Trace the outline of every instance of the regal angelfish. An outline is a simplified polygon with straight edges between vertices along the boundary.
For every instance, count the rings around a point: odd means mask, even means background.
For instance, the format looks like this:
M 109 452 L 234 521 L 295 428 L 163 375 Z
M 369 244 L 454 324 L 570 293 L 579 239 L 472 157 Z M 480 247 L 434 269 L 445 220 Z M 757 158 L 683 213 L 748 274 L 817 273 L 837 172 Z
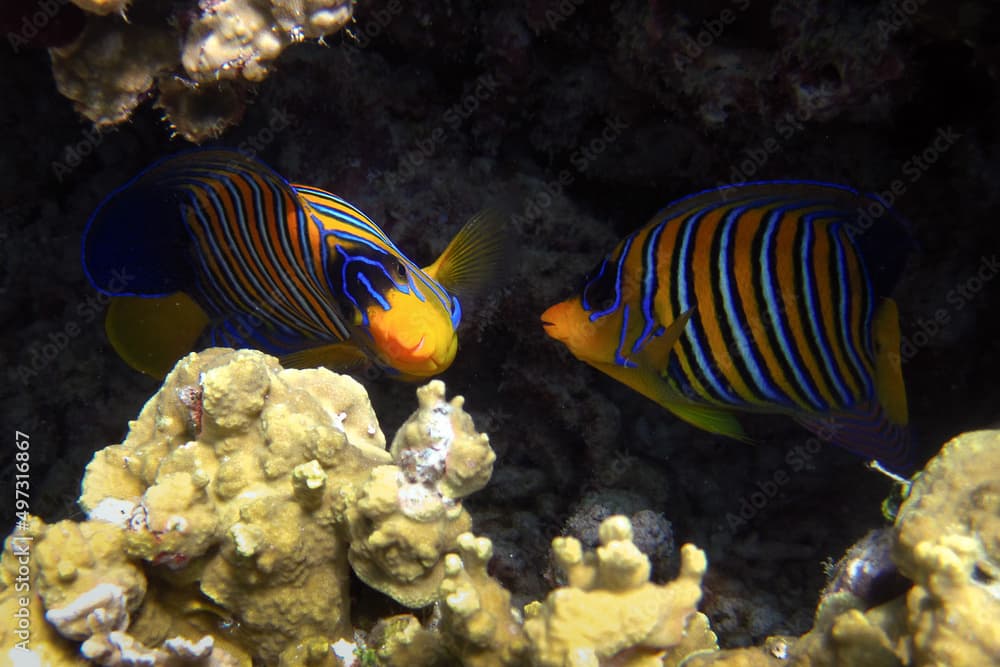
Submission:
M 903 268 L 910 241 L 904 224 L 876 200 L 841 185 L 792 181 L 729 186 L 693 195 L 669 205 L 646 226 L 626 237 L 589 275 L 577 295 L 548 309 L 542 316 L 546 333 L 566 345 L 573 355 L 646 396 L 689 423 L 711 432 L 746 440 L 736 416 L 739 412 L 788 414 L 822 438 L 892 467 L 906 466 L 909 442 L 907 406 L 900 364 L 900 336 L 896 304 L 887 296 Z M 855 224 L 860 208 L 877 204 L 885 214 L 869 226 Z
M 281 357 L 283 364 L 295 366 L 324 365 L 343 370 L 370 363 L 404 380 L 427 377 L 445 370 L 455 357 L 462 299 L 495 280 L 503 261 L 505 243 L 497 217 L 486 213 L 473 217 L 434 263 L 423 269 L 409 259 L 367 215 L 340 197 L 314 187 L 291 184 L 264 164 L 232 150 L 198 150 L 169 157 L 151 166 L 107 198 L 92 215 L 83 237 L 83 265 L 90 282 L 100 291 L 113 297 L 105 325 L 114 348 L 131 366 L 160 378 L 196 344 L 255 348 Z M 122 274 L 135 277 L 123 286 L 113 278 Z

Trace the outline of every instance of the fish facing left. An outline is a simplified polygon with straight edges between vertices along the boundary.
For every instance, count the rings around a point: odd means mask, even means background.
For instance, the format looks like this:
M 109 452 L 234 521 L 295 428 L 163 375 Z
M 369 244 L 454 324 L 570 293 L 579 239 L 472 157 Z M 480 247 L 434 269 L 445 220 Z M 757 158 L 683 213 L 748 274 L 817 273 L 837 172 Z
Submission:
M 280 357 L 284 365 L 298 367 L 324 366 L 345 371 L 372 364 L 395 378 L 417 380 L 443 372 L 456 356 L 463 301 L 497 282 L 509 248 L 499 216 L 488 210 L 471 217 L 435 262 L 423 269 L 408 258 L 368 216 L 340 197 L 315 187 L 292 184 L 261 162 L 231 149 L 194 150 L 165 158 L 151 166 L 106 198 L 90 217 L 81 242 L 83 266 L 91 285 L 111 298 L 105 328 L 115 350 L 131 367 L 161 379 L 179 358 L 200 344 L 258 349 Z
M 626 237 L 588 276 L 577 294 L 545 311 L 541 318 L 547 334 L 565 345 L 573 355 L 656 402 L 697 428 L 747 441 L 737 417 L 738 413 L 785 414 L 828 441 L 902 472 L 911 466 L 911 440 L 900 360 L 900 335 L 896 305 L 889 295 L 904 266 L 911 243 L 906 224 L 876 199 L 845 186 L 807 181 L 773 181 L 723 187 L 689 196 L 667 206 L 646 226 Z M 873 224 L 858 224 L 858 211 L 882 210 Z

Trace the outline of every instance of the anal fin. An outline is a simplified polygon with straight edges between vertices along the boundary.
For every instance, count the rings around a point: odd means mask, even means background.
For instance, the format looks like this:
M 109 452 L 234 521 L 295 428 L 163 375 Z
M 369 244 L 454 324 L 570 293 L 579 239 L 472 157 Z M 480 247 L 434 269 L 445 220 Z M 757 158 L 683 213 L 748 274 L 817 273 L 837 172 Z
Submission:
M 370 362 L 369 357 L 354 344 L 343 342 L 339 342 L 305 349 L 280 356 L 280 363 L 287 368 L 303 368 L 326 367 L 339 372 L 347 372 L 365 365 Z
M 210 320 L 198 304 L 187 294 L 180 292 L 168 296 L 152 298 L 134 297 L 116 297 L 111 299 L 105 322 L 106 333 L 112 345 L 121 358 L 133 368 L 161 380 L 169 372 L 177 360 L 192 350 Z

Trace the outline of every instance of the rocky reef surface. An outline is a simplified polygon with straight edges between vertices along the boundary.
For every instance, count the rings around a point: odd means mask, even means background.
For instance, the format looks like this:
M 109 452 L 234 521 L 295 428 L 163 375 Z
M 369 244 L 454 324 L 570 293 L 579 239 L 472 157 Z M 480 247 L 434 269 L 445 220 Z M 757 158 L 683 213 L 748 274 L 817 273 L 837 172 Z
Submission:
M 996 400 L 989 389 L 1000 370 L 997 275 L 1000 151 L 994 4 L 982 2 L 625 2 L 401 3 L 379 0 L 354 4 L 343 28 L 320 41 L 276 32 L 282 51 L 262 64 L 268 78 L 249 80 L 236 68 L 194 75 L 183 56 L 193 28 L 234 14 L 208 15 L 216 8 L 255 8 L 279 29 L 273 3 L 135 2 L 100 15 L 70 3 L 16 0 L 0 9 L 7 46 L 0 51 L 0 133 L 0 313 L 7 324 L 0 348 L 0 422 L 30 440 L 30 510 L 50 522 L 78 517 L 79 478 L 98 445 L 117 441 L 158 383 L 130 371 L 110 350 L 101 327 L 105 302 L 87 286 L 79 264 L 79 240 L 88 215 L 103 198 L 153 160 L 192 145 L 161 119 L 171 101 L 213 132 L 188 136 L 254 153 L 290 178 L 334 191 L 362 207 L 414 258 L 430 261 L 467 217 L 487 204 L 511 211 L 510 231 L 520 251 L 504 283 L 466 311 L 458 360 L 442 379 L 464 396 L 497 455 L 491 484 L 462 502 L 476 532 L 494 545 L 489 569 L 519 605 L 543 598 L 559 575 L 547 560 L 552 536 L 574 536 L 589 550 L 600 545 L 600 522 L 617 513 L 631 518 L 635 544 L 651 557 L 654 581 L 671 581 L 681 564 L 678 544 L 697 543 L 709 557 L 700 606 L 725 648 L 760 644 L 766 637 L 807 632 L 829 568 L 865 533 L 884 524 L 879 504 L 893 486 L 843 452 L 821 447 L 784 419 L 751 419 L 746 426 L 763 445 L 749 448 L 698 432 L 571 358 L 541 332 L 537 315 L 566 294 L 614 243 L 675 197 L 723 182 L 790 177 L 830 180 L 888 194 L 911 222 L 920 248 L 897 293 L 902 319 L 904 373 L 923 460 L 955 434 L 997 425 Z M 386 431 L 395 432 L 412 409 L 411 387 L 360 375 Z M 128 92 L 128 120 L 95 128 L 79 101 L 100 93 L 105 82 Z M 98 82 L 79 80 L 72 100 L 61 91 L 59 67 L 97 75 Z M 138 69 L 128 77 L 92 54 L 120 64 L 164 63 L 156 77 Z M 16 479 L 15 449 L 0 454 L 3 481 Z M 14 503 L 4 503 L 4 526 L 13 526 Z M 116 46 L 93 52 L 80 37 Z
M 698 611 L 708 568 L 705 552 L 688 543 L 680 549 L 679 571 L 666 585 L 651 582 L 652 561 L 640 548 L 633 523 L 621 513 L 600 520 L 595 549 L 586 549 L 575 537 L 555 537 L 550 560 L 558 575 L 547 595 L 522 607 L 490 572 L 495 551 L 490 539 L 477 536 L 462 499 L 488 484 L 495 458 L 487 435 L 477 432 L 460 396 L 446 402 L 444 384 L 436 380 L 416 390 L 419 407 L 399 429 L 389 449 L 365 390 L 354 379 L 322 369 L 288 371 L 263 353 L 215 348 L 182 359 L 131 425 L 124 442 L 97 451 L 87 468 L 79 501 L 87 519 L 51 522 L 23 515 L 0 556 L 0 612 L 14 622 L 0 631 L 0 665 L 358 665 L 429 666 L 701 665 L 977 666 L 997 663 L 1000 651 L 1000 477 L 997 472 L 1000 432 L 968 433 L 950 442 L 908 486 L 892 530 L 851 550 L 832 571 L 810 630 L 801 637 L 769 635 L 760 647 L 720 650 L 708 617 Z M 899 578 L 894 587 L 872 585 L 892 574 Z M 394 614 L 393 605 L 427 611 Z M 352 571 L 364 585 L 351 584 Z

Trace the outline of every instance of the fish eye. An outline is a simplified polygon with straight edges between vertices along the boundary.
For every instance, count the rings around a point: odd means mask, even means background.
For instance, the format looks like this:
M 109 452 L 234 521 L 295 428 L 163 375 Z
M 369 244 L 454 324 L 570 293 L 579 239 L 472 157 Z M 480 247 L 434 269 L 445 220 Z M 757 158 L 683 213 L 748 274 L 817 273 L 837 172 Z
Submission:
M 406 280 L 408 273 L 406 266 L 401 262 L 397 260 L 395 268 L 395 272 L 397 277 L 402 280 Z
M 602 262 L 598 267 L 586 276 L 582 292 L 582 304 L 585 310 L 597 312 L 603 314 L 615 305 L 617 296 L 615 287 L 616 277 L 613 271 L 607 270 L 607 262 Z

